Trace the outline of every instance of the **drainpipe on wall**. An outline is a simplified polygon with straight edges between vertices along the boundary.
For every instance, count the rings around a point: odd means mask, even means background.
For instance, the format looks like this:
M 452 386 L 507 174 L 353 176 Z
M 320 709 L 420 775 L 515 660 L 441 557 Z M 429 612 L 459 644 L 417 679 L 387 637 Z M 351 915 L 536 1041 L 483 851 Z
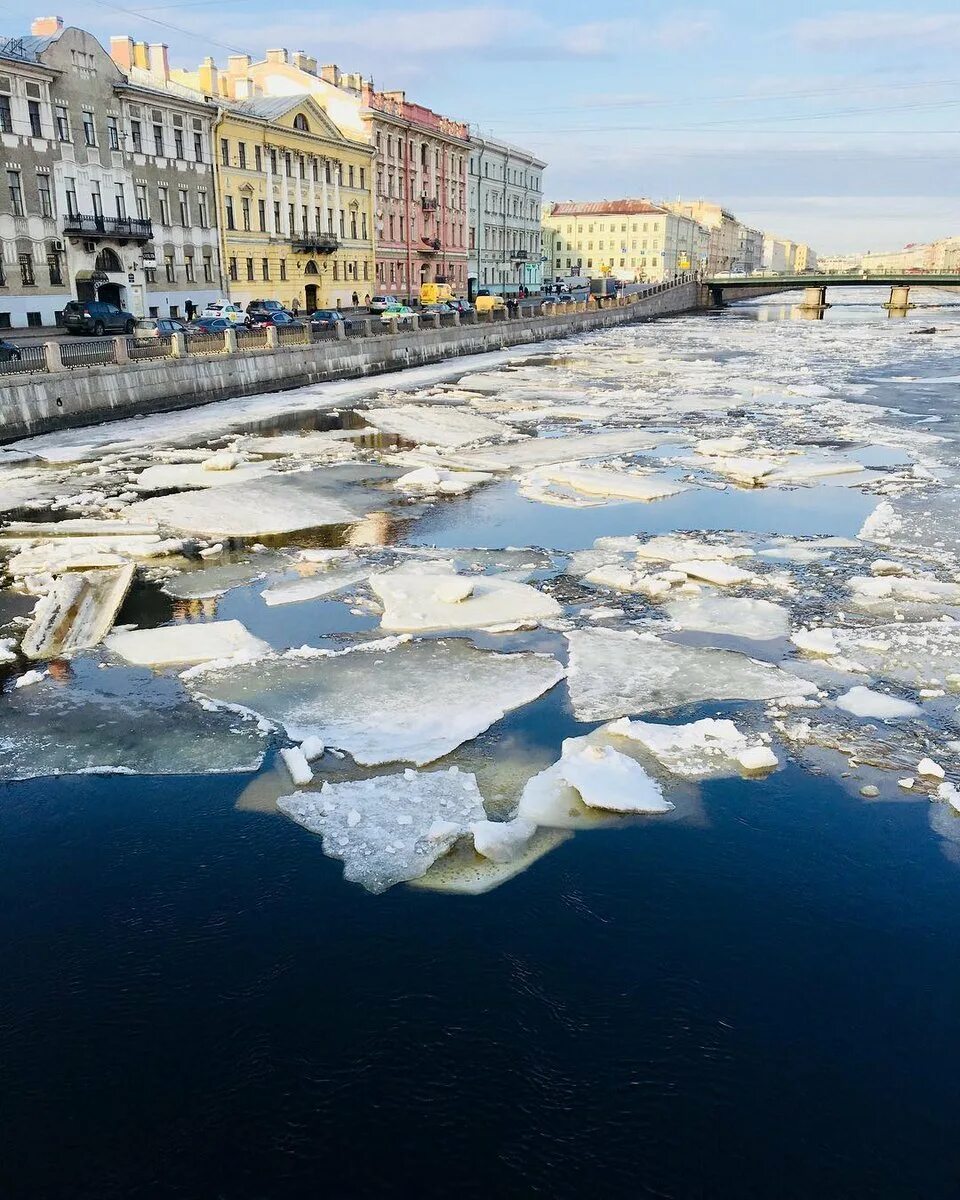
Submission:
M 225 221 L 218 204 L 222 195 L 221 164 L 218 150 L 219 140 L 218 133 L 225 111 L 222 107 L 218 105 L 216 118 L 212 130 L 211 147 L 214 176 L 214 204 L 216 208 L 218 252 L 220 264 L 221 295 L 225 298 L 230 298 L 229 287 L 230 281 L 227 274 L 226 233 Z

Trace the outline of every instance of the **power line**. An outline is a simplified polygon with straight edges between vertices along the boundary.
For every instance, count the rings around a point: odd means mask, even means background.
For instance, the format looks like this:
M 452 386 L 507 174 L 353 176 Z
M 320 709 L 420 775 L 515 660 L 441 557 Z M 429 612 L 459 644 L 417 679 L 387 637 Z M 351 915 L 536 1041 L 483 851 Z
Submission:
M 131 16 L 210 44 L 218 46 L 235 54 L 246 54 L 251 52 L 247 49 L 221 42 L 208 36 L 182 26 L 145 15 L 142 11 L 120 7 L 105 0 L 92 0 L 92 2 L 102 7 Z

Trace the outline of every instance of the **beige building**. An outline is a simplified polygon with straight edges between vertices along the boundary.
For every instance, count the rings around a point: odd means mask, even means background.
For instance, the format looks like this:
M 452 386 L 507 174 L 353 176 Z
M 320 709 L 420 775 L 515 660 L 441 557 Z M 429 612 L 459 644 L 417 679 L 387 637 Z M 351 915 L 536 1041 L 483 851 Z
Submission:
M 610 276 L 624 280 L 658 282 L 696 268 L 706 245 L 707 232 L 689 217 L 673 212 L 644 198 L 607 201 L 555 203 L 544 208 L 543 225 L 551 245 L 550 273 L 553 280 L 580 275 L 595 277 Z
M 705 267 L 708 274 L 729 272 L 741 262 L 741 227 L 735 216 L 720 205 L 702 200 L 692 201 L 677 200 L 672 202 L 666 202 L 665 206 L 673 212 L 688 217 L 707 229 L 709 234 Z

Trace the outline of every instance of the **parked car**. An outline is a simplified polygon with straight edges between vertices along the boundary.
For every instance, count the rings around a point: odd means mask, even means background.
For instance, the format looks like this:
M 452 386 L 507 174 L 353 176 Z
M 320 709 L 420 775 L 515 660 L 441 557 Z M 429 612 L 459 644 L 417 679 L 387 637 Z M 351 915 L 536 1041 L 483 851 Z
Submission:
M 473 311 L 474 306 L 466 300 L 461 298 L 455 298 L 448 302 L 450 306 L 459 312 L 463 315 L 467 314 Z
M 246 323 L 250 328 L 265 328 L 271 326 L 287 328 L 303 328 L 304 322 L 297 319 L 282 309 L 255 309 L 248 312 Z
M 246 315 L 240 306 L 225 299 L 219 299 L 208 303 L 200 315 L 203 318 L 223 318 L 235 324 L 244 324 Z
M 229 328 L 236 328 L 235 322 L 224 317 L 196 317 L 191 323 L 187 331 L 193 335 L 215 334 L 220 333 Z
M 368 307 L 370 314 L 381 314 L 389 307 L 394 306 L 398 303 L 395 298 L 382 295 L 372 296 Z
M 285 306 L 280 301 L 273 299 L 253 299 L 248 303 L 246 312 L 249 314 L 255 310 L 275 311 L 286 312 Z
M 64 307 L 62 321 L 64 328 L 71 333 L 101 336 L 108 332 L 132 334 L 137 320 L 133 314 L 114 305 L 100 301 L 88 301 L 84 302 L 70 300 Z
M 338 310 L 332 309 L 325 310 L 316 310 L 310 316 L 309 320 L 312 329 L 317 330 L 321 330 L 328 329 L 345 322 L 344 314 Z
M 19 361 L 22 357 L 20 349 L 15 345 L 5 340 L 0 340 L 0 362 Z
M 475 306 L 478 313 L 504 310 L 506 305 L 503 297 L 498 295 L 492 295 L 488 293 L 481 292 L 477 295 Z
M 142 339 L 168 337 L 175 333 L 182 333 L 186 335 L 190 335 L 192 328 L 179 319 L 173 318 L 145 318 L 137 321 L 133 332 L 136 338 Z
M 396 319 L 398 325 L 408 325 L 412 324 L 412 319 L 415 315 L 414 310 L 408 306 L 399 304 L 392 304 L 381 312 L 381 319 L 385 324 L 394 319 Z

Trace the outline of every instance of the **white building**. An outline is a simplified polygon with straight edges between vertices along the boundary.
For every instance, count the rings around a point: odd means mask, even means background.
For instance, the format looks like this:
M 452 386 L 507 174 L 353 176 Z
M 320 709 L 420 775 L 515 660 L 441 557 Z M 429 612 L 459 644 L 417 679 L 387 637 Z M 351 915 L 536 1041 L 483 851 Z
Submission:
M 496 294 L 517 294 L 521 286 L 533 293 L 541 290 L 543 279 L 541 211 L 542 207 L 542 174 L 546 164 L 528 151 L 512 145 L 471 135 L 467 179 L 468 237 L 468 286 L 471 297 L 484 288 Z

